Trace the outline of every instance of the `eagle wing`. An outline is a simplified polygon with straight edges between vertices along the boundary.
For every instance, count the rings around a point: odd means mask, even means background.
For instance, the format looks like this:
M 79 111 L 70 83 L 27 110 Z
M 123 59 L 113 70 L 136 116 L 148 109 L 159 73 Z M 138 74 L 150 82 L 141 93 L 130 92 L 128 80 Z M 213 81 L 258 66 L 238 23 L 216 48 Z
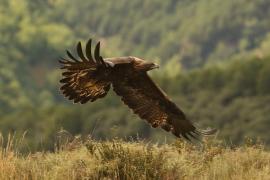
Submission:
M 104 97 L 109 91 L 111 82 L 107 78 L 110 71 L 110 64 L 106 63 L 100 55 L 99 53 L 100 49 L 100 43 L 97 44 L 95 50 L 94 54 L 94 58 L 92 57 L 91 48 L 91 38 L 86 45 L 86 57 L 83 52 L 80 41 L 77 46 L 77 53 L 80 58 L 75 58 L 68 50 L 67 52 L 68 58 L 66 59 L 62 58 L 59 62 L 64 66 L 60 68 L 66 71 L 62 73 L 63 77 L 59 82 L 63 84 L 60 89 L 64 95 L 75 103 L 79 102 L 83 104 L 90 100 L 90 101 L 94 101 L 98 98 Z
M 146 73 L 142 73 L 117 82 L 113 82 L 113 88 L 117 95 L 121 96 L 122 101 L 130 108 L 132 109 L 134 113 L 138 115 L 141 119 L 145 119 L 149 123 L 155 128 L 160 127 L 167 131 L 171 131 L 175 136 L 179 137 L 183 137 L 188 140 L 192 138 L 199 139 L 201 134 L 205 135 L 209 135 L 214 132 L 208 131 L 198 131 L 192 123 L 187 119 L 185 115 L 167 96 L 151 79 Z

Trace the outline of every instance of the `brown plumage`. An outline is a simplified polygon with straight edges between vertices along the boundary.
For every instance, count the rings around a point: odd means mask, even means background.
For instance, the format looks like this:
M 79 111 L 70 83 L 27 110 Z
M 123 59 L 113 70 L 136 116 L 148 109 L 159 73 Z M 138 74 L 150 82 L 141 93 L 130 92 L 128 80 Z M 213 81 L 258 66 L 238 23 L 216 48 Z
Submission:
M 59 81 L 63 84 L 61 88 L 62 92 L 69 100 L 73 100 L 74 102 L 83 104 L 89 101 L 93 102 L 97 99 L 105 96 L 109 91 L 111 84 L 116 94 L 120 96 L 122 101 L 136 114 L 142 119 L 146 120 L 154 128 L 158 127 L 171 132 L 178 137 L 182 137 L 188 140 L 195 139 L 199 139 L 201 135 L 209 135 L 214 134 L 216 130 L 197 130 L 195 126 L 187 119 L 185 115 L 152 80 L 148 75 L 147 71 L 157 68 L 157 64 L 145 61 L 136 57 L 120 57 L 103 59 L 100 55 L 100 43 L 97 44 L 94 51 L 94 59 L 91 52 L 91 38 L 86 45 L 86 53 L 84 55 L 80 41 L 77 46 L 77 53 L 79 58 L 76 58 L 67 50 L 68 59 L 63 58 L 59 61 L 65 70 L 62 74 L 65 77 Z

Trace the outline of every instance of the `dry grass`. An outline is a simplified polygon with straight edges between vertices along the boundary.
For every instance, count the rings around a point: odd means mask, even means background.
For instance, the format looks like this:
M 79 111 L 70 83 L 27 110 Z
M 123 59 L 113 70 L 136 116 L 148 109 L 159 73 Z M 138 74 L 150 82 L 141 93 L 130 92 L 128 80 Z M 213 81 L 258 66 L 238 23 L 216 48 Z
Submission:
M 205 143 L 204 147 L 196 147 L 189 144 L 178 141 L 173 144 L 159 146 L 147 144 L 143 142 L 134 142 L 130 143 L 115 139 L 116 140 L 105 142 L 92 141 L 90 137 L 83 140 L 79 137 L 66 136 L 59 141 L 55 152 L 39 152 L 26 155 L 20 155 L 15 148 L 22 140 L 16 141 L 10 135 L 9 142 L 4 145 L 2 136 L 0 140 L 1 145 L 0 150 L 0 179 L 66 179 L 64 180 L 74 179 L 170 179 L 235 179 L 239 180 L 244 179 L 270 179 L 270 153 L 265 150 L 263 145 L 247 143 L 243 147 L 228 148 L 216 143 Z

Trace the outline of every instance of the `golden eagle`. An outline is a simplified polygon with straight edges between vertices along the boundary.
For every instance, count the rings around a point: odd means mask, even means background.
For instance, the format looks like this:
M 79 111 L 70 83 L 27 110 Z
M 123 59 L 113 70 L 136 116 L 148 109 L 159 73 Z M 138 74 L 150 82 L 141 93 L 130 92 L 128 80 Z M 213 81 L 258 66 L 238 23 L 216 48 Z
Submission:
M 69 51 L 67 51 L 68 59 L 61 58 L 59 61 L 63 66 L 60 68 L 66 70 L 62 74 L 64 78 L 59 81 L 63 84 L 61 88 L 62 93 L 70 100 L 74 100 L 74 103 L 79 103 L 83 104 L 89 101 L 92 102 L 99 98 L 103 98 L 108 92 L 111 85 L 116 94 L 120 96 L 122 101 L 136 114 L 142 119 L 144 119 L 155 128 L 160 127 L 165 130 L 172 132 L 175 136 L 184 138 L 188 140 L 195 139 L 199 139 L 201 135 L 209 135 L 214 134 L 216 130 L 199 130 L 187 119 L 185 115 L 152 80 L 146 72 L 159 67 L 157 64 L 143 60 L 134 56 L 107 58 L 103 59 L 100 53 L 100 42 L 98 42 L 95 48 L 93 58 L 91 51 L 91 44 L 92 40 L 90 39 L 86 45 L 86 51 L 84 55 L 80 41 L 77 45 L 77 53 L 79 58 L 74 57 Z

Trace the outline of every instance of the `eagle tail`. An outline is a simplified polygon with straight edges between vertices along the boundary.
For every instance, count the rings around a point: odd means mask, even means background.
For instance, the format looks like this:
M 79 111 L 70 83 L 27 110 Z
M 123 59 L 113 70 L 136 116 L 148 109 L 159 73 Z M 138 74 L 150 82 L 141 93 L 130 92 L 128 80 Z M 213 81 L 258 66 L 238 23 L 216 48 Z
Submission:
M 216 129 L 207 129 L 205 130 L 197 130 L 199 134 L 203 135 L 204 136 L 211 136 L 216 134 L 218 130 Z

